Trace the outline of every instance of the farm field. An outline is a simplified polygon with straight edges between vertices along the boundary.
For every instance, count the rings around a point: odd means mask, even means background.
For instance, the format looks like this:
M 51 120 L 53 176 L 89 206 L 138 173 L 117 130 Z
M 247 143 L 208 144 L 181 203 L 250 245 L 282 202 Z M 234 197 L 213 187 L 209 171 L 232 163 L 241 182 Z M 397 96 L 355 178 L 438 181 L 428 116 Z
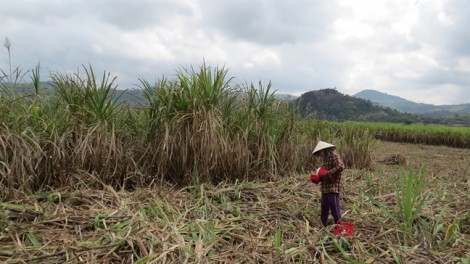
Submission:
M 319 187 L 310 182 L 308 174 L 286 176 L 270 181 L 258 180 L 230 183 L 192 185 L 184 188 L 165 184 L 151 189 L 139 188 L 132 191 L 115 190 L 107 184 L 100 189 L 67 188 L 29 195 L 28 197 L 0 203 L 0 261 L 7 263 L 321 263 L 470 263 L 470 149 L 376 141 L 371 150 L 373 170 L 346 169 L 343 173 L 342 209 L 345 221 L 354 223 L 356 230 L 352 237 L 335 237 L 331 235 L 333 227 L 322 228 L 319 220 L 320 200 Z

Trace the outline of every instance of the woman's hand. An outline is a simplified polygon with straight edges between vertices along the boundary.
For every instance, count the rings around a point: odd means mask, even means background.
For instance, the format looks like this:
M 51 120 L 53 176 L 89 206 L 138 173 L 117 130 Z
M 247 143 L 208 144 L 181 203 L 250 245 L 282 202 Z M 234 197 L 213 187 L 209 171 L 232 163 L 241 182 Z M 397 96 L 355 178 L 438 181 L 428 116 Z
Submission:
M 324 175 L 319 179 L 322 184 L 328 184 L 330 182 L 330 178 L 329 174 L 326 174 Z

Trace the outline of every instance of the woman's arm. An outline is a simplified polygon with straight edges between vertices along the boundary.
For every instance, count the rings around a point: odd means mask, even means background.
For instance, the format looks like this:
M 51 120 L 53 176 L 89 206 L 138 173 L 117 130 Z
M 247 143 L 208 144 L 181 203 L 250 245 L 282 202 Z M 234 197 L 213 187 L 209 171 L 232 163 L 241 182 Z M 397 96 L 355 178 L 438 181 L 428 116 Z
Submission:
M 324 182 L 336 181 L 337 175 L 345 169 L 344 163 L 338 154 L 334 152 L 333 151 L 326 161 L 325 162 L 324 166 L 325 168 L 329 168 L 328 173 L 323 176 L 320 180 Z
M 333 162 L 333 167 L 330 169 L 329 170 L 328 174 L 330 175 L 328 176 L 336 175 L 344 170 L 345 166 L 344 167 L 344 163 L 340 157 L 338 153 L 333 152 L 332 154 L 333 158 L 332 164 Z

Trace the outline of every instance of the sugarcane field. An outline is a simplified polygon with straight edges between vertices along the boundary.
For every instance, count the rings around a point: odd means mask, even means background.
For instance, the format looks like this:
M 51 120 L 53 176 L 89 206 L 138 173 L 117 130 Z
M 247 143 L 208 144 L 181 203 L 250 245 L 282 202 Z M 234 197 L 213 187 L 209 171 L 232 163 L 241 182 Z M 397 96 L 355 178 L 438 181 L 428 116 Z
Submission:
M 0 104 L 0 262 L 5 263 L 470 263 L 470 128 L 425 124 L 412 125 L 366 122 L 333 122 L 314 117 L 299 117 L 292 104 L 275 98 L 270 84 L 233 85 L 224 68 L 203 67 L 178 72 L 175 79 L 161 79 L 154 83 L 139 79 L 145 103 L 133 104 L 119 100 L 113 77 L 106 73 L 98 74 L 89 66 L 83 66 L 83 75 L 53 74 L 50 90 L 44 91 L 38 85 L 28 97 L 19 93 L 11 82 L 2 83 Z M 321 157 L 311 154 L 319 141 L 330 142 L 344 162 L 341 178 L 340 200 L 342 223 L 335 223 L 330 215 L 326 227 L 321 219 L 322 182 L 311 182 L 312 174 L 320 174 Z M 32 80 L 38 78 L 33 69 Z

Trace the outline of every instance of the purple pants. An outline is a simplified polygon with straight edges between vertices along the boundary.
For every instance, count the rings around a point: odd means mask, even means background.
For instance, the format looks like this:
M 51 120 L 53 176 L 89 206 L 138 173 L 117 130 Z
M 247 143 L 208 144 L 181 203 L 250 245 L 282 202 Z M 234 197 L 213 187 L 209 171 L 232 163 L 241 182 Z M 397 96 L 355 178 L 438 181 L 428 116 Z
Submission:
M 334 193 L 330 192 L 331 193 L 322 193 L 321 202 L 321 220 L 324 226 L 327 226 L 328 218 L 330 210 L 334 219 L 335 224 L 337 224 L 341 223 L 342 219 L 340 207 L 340 197 L 338 193 Z

